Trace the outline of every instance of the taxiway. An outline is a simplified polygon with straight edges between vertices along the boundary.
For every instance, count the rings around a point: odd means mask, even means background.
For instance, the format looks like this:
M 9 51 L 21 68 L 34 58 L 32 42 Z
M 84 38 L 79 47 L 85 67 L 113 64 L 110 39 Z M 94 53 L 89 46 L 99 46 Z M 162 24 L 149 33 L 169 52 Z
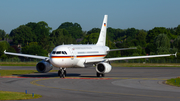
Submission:
M 9 77 L 0 77 L 0 90 L 6 91 L 25 92 L 26 89 L 30 94 L 33 93 L 42 95 L 44 97 L 37 99 L 33 99 L 29 101 L 42 101 L 46 100 L 61 101 L 59 100 L 65 101 L 69 101 L 73 100 L 84 101 L 100 100 L 107 101 L 145 101 L 169 101 L 171 100 L 176 101 L 180 101 L 180 88 L 178 87 L 170 86 L 163 83 L 168 79 L 173 78 L 180 76 L 180 68 L 170 67 L 114 67 L 110 73 L 103 78 L 99 78 L 95 77 L 96 73 L 95 72 L 95 68 L 67 68 L 67 77 L 64 79 L 59 78 L 56 72 L 50 73 L 38 73 L 26 75 L 17 76 Z M 35 67 L 14 67 L 0 66 L 1 69 L 30 69 L 35 69 Z

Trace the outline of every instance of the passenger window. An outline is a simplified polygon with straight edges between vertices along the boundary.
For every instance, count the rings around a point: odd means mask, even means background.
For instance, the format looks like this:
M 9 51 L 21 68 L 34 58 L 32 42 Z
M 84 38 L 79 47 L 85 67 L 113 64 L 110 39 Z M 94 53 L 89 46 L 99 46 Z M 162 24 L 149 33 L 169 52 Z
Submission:
M 65 54 L 63 50 L 62 53 L 63 54 Z
M 56 52 L 57 51 L 53 51 L 52 54 L 55 54 Z
M 61 51 L 57 51 L 56 54 L 61 54 Z

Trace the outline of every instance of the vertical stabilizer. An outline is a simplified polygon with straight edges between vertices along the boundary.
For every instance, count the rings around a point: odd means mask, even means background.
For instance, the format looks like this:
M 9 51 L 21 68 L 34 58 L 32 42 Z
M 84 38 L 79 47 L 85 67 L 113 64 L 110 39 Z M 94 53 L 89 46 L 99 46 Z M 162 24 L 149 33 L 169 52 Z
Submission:
M 104 15 L 104 19 L 102 25 L 100 33 L 97 44 L 95 45 L 101 46 L 105 46 L 106 42 L 106 35 L 107 25 L 107 21 L 108 15 Z

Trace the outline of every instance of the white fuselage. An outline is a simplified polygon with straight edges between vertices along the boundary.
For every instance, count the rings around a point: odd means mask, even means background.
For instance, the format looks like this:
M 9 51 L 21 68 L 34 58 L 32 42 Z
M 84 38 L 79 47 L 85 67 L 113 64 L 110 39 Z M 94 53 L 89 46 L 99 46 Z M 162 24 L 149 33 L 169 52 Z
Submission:
M 87 67 L 87 64 L 84 63 L 85 61 L 91 59 L 89 60 L 98 59 L 103 59 L 107 54 L 108 49 L 109 51 L 109 47 L 105 46 L 89 45 L 62 45 L 55 47 L 51 53 L 50 56 L 50 63 L 54 66 L 60 68 L 60 67 L 64 68 L 65 66 L 65 68 L 72 67 Z

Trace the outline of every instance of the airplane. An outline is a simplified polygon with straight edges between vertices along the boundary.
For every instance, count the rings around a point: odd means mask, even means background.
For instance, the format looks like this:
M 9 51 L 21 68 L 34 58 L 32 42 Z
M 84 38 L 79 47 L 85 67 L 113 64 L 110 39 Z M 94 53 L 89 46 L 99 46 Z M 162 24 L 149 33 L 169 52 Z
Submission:
M 98 40 L 96 44 L 72 45 L 74 44 L 66 45 L 60 45 L 54 48 L 51 53 L 49 57 L 33 55 L 17 53 L 8 52 L 4 51 L 5 54 L 12 55 L 27 57 L 31 58 L 42 59 L 42 61 L 38 62 L 36 66 L 37 71 L 41 73 L 45 73 L 48 72 L 54 68 L 52 67 L 56 67 L 59 68 L 58 75 L 60 78 L 64 78 L 66 75 L 66 68 L 74 67 L 75 68 L 82 68 L 96 66 L 96 76 L 98 77 L 102 76 L 103 78 L 107 72 L 108 73 L 111 71 L 112 67 L 110 64 L 111 61 L 122 60 L 138 59 L 145 58 L 164 57 L 174 55 L 176 56 L 177 53 L 173 54 L 156 55 L 142 56 L 123 57 L 105 58 L 108 53 L 112 51 L 126 50 L 131 49 L 136 49 L 134 48 L 127 48 L 115 49 L 111 49 L 107 46 L 105 45 L 106 41 L 106 37 L 107 23 L 108 15 L 104 15 L 104 19 L 102 25 L 100 33 Z

